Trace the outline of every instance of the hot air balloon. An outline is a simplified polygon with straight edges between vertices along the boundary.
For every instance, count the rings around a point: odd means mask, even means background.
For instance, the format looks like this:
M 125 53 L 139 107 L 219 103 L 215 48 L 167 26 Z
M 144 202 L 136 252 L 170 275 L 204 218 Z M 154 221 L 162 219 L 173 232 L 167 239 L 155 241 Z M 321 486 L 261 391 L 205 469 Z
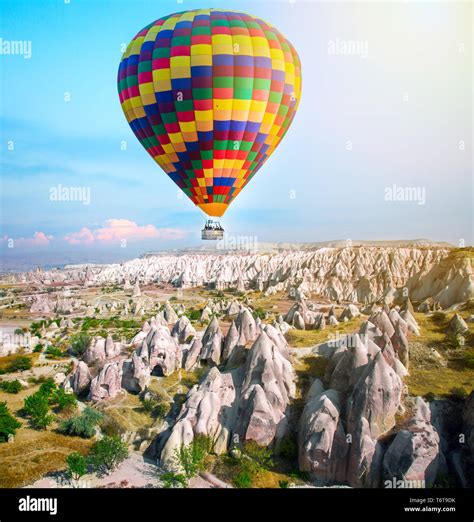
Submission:
M 230 204 L 271 155 L 287 131 L 295 115 L 301 95 L 301 70 L 299 57 L 291 43 L 276 29 L 261 19 L 247 14 L 216 9 L 202 9 L 177 13 L 158 19 L 141 30 L 131 41 L 122 57 L 118 73 L 118 88 L 121 105 L 126 118 L 139 141 L 163 170 L 192 201 L 209 217 L 202 233 L 202 239 L 216 239 L 223 236 L 223 230 L 217 218 L 222 217 Z

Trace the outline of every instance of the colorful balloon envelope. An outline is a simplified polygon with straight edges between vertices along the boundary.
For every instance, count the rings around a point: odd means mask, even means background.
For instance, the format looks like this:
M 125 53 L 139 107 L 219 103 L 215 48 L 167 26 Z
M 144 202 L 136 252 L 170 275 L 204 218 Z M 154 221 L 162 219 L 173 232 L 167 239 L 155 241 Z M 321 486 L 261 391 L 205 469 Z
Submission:
M 187 196 L 209 216 L 222 217 L 230 204 L 271 155 L 286 133 L 295 115 L 301 95 L 301 70 L 299 57 L 291 43 L 276 29 L 264 21 L 251 15 L 214 9 L 204 9 L 181 12 L 158 19 L 140 31 L 129 44 L 121 60 L 118 75 L 118 90 L 123 111 L 134 133 L 150 155 Z

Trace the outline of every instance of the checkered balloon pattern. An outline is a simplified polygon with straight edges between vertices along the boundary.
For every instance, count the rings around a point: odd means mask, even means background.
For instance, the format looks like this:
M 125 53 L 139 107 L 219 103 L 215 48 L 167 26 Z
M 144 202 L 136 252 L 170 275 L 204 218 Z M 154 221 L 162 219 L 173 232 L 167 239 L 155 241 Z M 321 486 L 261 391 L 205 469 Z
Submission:
M 299 57 L 290 42 L 277 30 L 262 20 L 251 15 L 214 9 L 204 9 L 177 13 L 159 19 L 141 30 L 129 44 L 119 65 L 118 88 L 122 109 L 134 133 L 151 156 L 184 193 L 209 216 L 222 216 L 230 204 L 270 156 L 289 128 L 298 106 L 301 92 L 301 70 Z

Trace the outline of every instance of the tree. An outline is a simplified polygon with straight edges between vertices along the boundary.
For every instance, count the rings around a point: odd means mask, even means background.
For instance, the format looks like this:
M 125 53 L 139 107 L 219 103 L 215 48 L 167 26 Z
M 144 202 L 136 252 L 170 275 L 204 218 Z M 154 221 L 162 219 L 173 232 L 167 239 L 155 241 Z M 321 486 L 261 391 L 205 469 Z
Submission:
M 184 472 L 187 479 L 190 479 L 204 469 L 205 465 L 205 459 L 209 451 L 210 442 L 208 437 L 202 435 L 200 436 L 196 436 L 189 445 L 182 445 L 175 450 L 175 459 L 178 465 Z
M 38 392 L 50 398 L 55 391 L 57 390 L 57 386 L 53 378 L 49 377 L 42 383 L 40 387 Z
M 65 392 L 64 388 L 59 387 L 53 394 L 51 400 L 52 403 L 57 405 L 58 409 L 61 411 L 75 408 L 77 404 L 77 400 L 74 394 Z
M 16 394 L 20 392 L 18 391 L 21 391 L 23 387 L 21 383 L 16 379 L 12 381 L 4 381 L 0 382 L 0 389 L 5 392 L 7 393 Z
M 73 452 L 66 457 L 66 461 L 68 465 L 68 473 L 73 480 L 78 480 L 87 473 L 87 460 L 84 456 L 77 452 Z
M 87 333 L 83 332 L 73 336 L 71 340 L 72 340 L 70 350 L 72 354 L 78 357 L 82 357 L 82 356 L 90 345 L 91 339 Z
M 38 392 L 25 398 L 23 411 L 30 416 L 35 427 L 39 429 L 46 429 L 47 426 L 52 423 L 54 417 L 50 415 L 49 404 L 49 399 L 47 395 L 39 390 Z
M 91 438 L 95 433 L 96 426 L 102 421 L 103 417 L 102 413 L 87 406 L 81 414 L 70 418 L 62 422 L 59 427 L 59 431 L 67 435 L 75 436 L 79 436 L 83 438 Z
M 113 470 L 117 465 L 128 457 L 128 446 L 117 436 L 105 436 L 94 444 L 91 449 L 89 455 L 89 461 L 96 471 L 100 473 L 107 473 Z
M 10 363 L 7 368 L 7 371 L 10 372 L 23 371 L 31 369 L 32 366 L 32 362 L 30 358 L 26 356 L 19 356 L 14 358 Z
M 17 429 L 21 427 L 21 425 L 14 417 L 9 411 L 5 402 L 0 402 L 0 442 L 4 442 L 7 441 L 10 435 L 15 435 Z

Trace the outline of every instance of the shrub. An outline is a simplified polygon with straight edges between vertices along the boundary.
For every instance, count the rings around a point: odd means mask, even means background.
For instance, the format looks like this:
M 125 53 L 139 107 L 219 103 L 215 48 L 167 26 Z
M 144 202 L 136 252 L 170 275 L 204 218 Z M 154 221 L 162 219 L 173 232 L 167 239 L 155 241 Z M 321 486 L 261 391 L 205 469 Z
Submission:
M 289 482 L 286 480 L 280 480 L 279 483 L 279 487 L 284 489 L 289 488 Z
M 446 342 L 449 347 L 455 349 L 459 349 L 465 346 L 465 337 L 459 333 L 455 334 L 448 334 L 446 337 Z
M 95 434 L 96 426 L 102 421 L 103 417 L 102 413 L 87 406 L 80 415 L 69 418 L 61 423 L 58 429 L 63 434 L 85 438 L 90 438 Z
M 71 337 L 71 352 L 77 357 L 82 357 L 89 346 L 91 342 L 91 338 L 87 333 L 81 332 Z
M 250 488 L 252 485 L 253 480 L 252 477 L 251 473 L 247 470 L 241 470 L 233 477 L 232 481 L 235 487 L 240 488 Z
M 15 435 L 17 429 L 21 427 L 21 425 L 9 411 L 5 402 L 0 402 L 0 442 L 3 442 L 7 441 L 10 435 Z
M 258 308 L 253 309 L 253 314 L 255 318 L 259 318 L 262 320 L 266 319 L 267 317 L 267 312 L 262 308 L 260 308 L 256 307 Z
M 44 392 L 43 394 L 40 389 L 38 392 L 25 398 L 24 405 L 24 410 L 26 414 L 30 416 L 33 424 L 38 429 L 46 429 L 47 426 L 52 423 L 54 416 L 50 415 L 49 406 L 49 398 Z
M 449 395 L 451 399 L 456 400 L 465 400 L 467 397 L 467 391 L 462 387 L 455 387 L 450 390 L 450 391 Z
M 32 362 L 30 358 L 26 356 L 19 356 L 17 357 L 11 361 L 7 368 L 7 372 L 11 372 L 10 373 L 18 371 L 23 371 L 28 370 L 32 368 Z
M 43 347 L 44 346 L 40 343 L 38 343 L 33 350 L 33 353 L 40 353 L 42 351 Z
M 164 418 L 168 413 L 169 409 L 169 405 L 166 403 L 161 401 L 158 397 L 154 397 L 144 398 L 143 397 L 140 399 L 144 410 L 148 413 L 159 418 Z
M 435 400 L 436 399 L 436 395 L 432 392 L 427 392 L 423 397 L 427 402 L 431 402 Z
M 271 448 L 265 446 L 261 446 L 254 441 L 250 441 L 245 444 L 243 452 L 243 460 L 247 460 L 246 467 L 251 471 L 255 473 L 269 468 L 273 466 L 272 452 Z
M 17 394 L 23 387 L 20 382 L 16 379 L 12 381 L 6 381 L 0 382 L 0 389 L 5 392 L 8 393 L 13 394 Z
M 106 473 L 112 471 L 117 465 L 128 457 L 128 449 L 126 443 L 116 436 L 110 437 L 106 436 L 95 443 L 92 447 L 89 454 L 89 461 L 96 471 L 100 473 Z
M 56 405 L 60 411 L 66 410 L 70 410 L 76 407 L 77 403 L 77 400 L 74 394 L 65 392 L 64 388 L 58 388 L 53 394 L 52 399 L 51 397 L 51 402 Z
M 50 345 L 51 346 L 48 346 L 45 352 L 46 357 L 49 358 L 58 358 L 63 356 L 64 355 L 61 349 Z
M 54 379 L 51 378 L 47 378 L 41 385 L 38 392 L 50 398 L 52 394 L 56 391 L 57 387 L 56 382 L 55 384 Z
M 186 476 L 182 474 L 178 474 L 171 472 L 166 472 L 159 476 L 163 483 L 163 488 L 175 488 L 180 487 L 182 488 L 187 486 L 187 481 Z
M 82 476 L 86 474 L 87 470 L 87 460 L 84 456 L 77 452 L 73 452 L 66 457 L 66 462 L 68 466 L 68 473 L 71 478 L 75 480 L 79 480 Z
M 474 369 L 474 349 L 467 349 L 464 355 L 464 363 L 467 368 Z
M 189 309 L 191 310 L 186 310 L 184 313 L 184 315 L 186 315 L 190 321 L 199 321 L 201 316 L 202 312 L 201 310 Z
M 189 479 L 196 475 L 205 468 L 204 461 L 210 449 L 210 441 L 208 437 L 200 435 L 195 437 L 190 445 L 182 445 L 175 450 L 175 459 L 178 465 L 182 468 L 187 479 Z

